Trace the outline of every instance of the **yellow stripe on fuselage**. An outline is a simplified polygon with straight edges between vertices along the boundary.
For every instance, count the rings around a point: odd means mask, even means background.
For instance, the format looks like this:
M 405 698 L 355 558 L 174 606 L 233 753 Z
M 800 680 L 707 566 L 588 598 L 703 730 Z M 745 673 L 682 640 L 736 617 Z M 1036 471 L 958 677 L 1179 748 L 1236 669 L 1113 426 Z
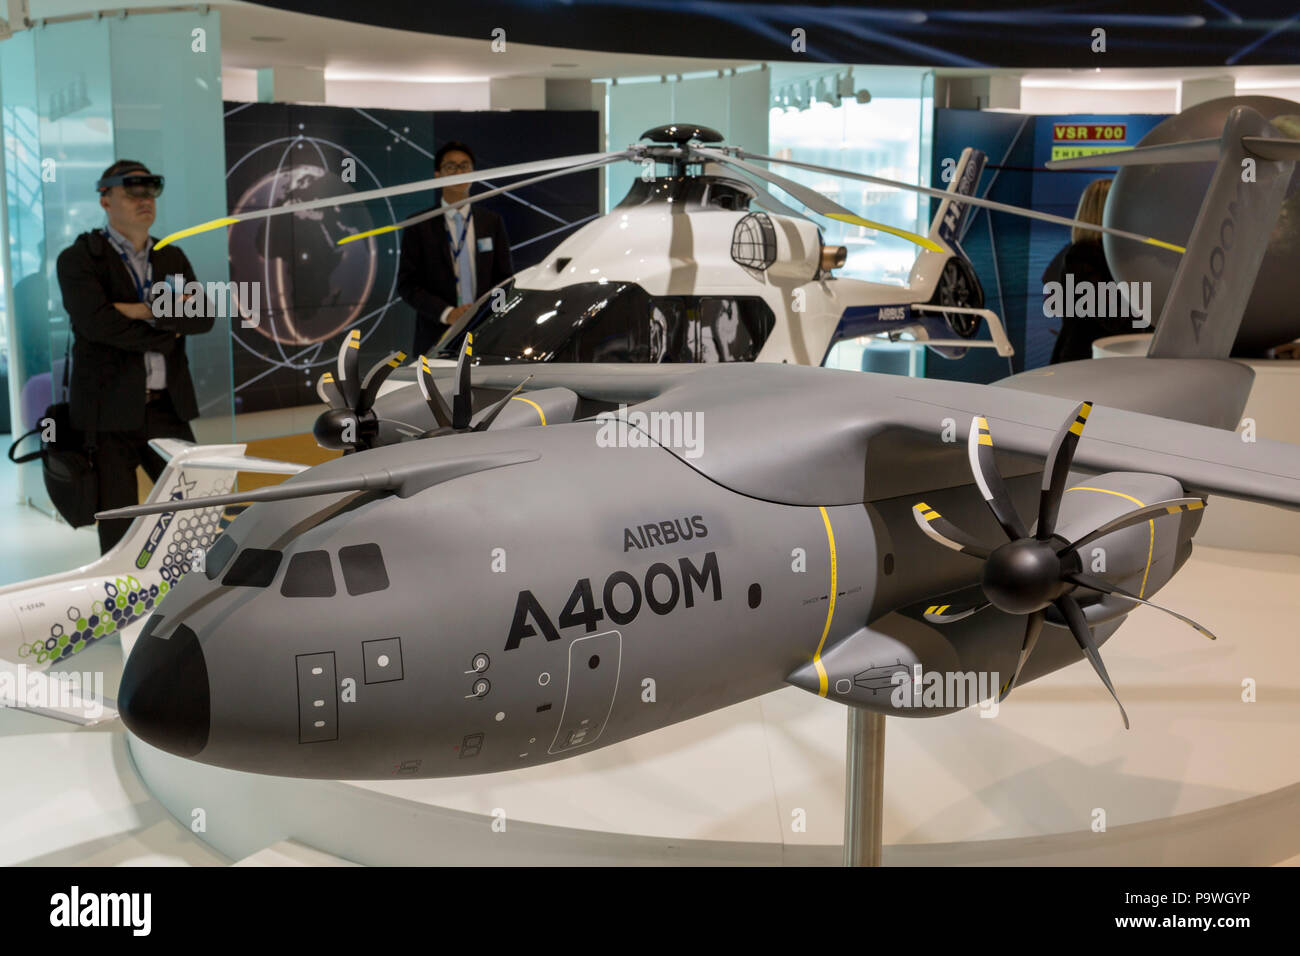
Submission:
M 1148 556 L 1138 596 L 1144 597 L 1145 587 L 1153 558 L 1154 542 L 1154 520 L 1150 519 L 1148 523 L 1149 529 L 1149 545 Z M 1085 486 L 1078 486 L 1071 488 L 1067 488 L 1066 491 L 1082 490 L 1110 494 L 1124 498 L 1136 504 L 1140 507 L 1145 507 L 1144 503 L 1135 497 L 1121 492 L 1108 489 Z
M 819 679 L 819 696 L 826 697 L 828 692 L 828 677 L 824 666 L 821 661 L 821 654 L 829 633 L 835 608 L 837 592 L 837 557 L 833 531 L 826 507 L 819 507 L 827 533 L 831 570 L 831 576 L 828 611 L 822 635 L 814 656 L 814 663 Z

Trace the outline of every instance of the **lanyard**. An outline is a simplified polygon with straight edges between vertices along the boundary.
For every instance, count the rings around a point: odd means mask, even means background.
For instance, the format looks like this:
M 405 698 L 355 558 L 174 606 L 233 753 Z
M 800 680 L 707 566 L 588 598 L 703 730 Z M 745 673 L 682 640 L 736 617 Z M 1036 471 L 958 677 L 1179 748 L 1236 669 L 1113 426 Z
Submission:
M 125 249 L 120 245 L 106 228 L 103 232 L 105 237 L 122 258 L 123 263 L 136 286 L 138 299 L 143 302 L 149 302 L 147 292 L 152 284 L 152 263 L 148 258 L 152 248 L 151 242 L 146 249 L 146 271 L 143 279 L 138 275 Z
M 463 216 L 459 239 L 453 242 L 451 247 L 453 263 L 458 273 L 458 259 L 465 242 L 468 229 L 471 221 L 468 213 L 463 210 L 454 210 Z

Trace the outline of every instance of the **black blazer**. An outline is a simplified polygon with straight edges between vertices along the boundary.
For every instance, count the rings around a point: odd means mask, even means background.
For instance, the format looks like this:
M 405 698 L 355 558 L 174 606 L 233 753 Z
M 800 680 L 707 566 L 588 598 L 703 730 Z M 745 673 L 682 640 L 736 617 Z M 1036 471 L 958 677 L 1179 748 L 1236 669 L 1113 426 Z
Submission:
M 423 355 L 448 329 L 440 320 L 443 311 L 457 303 L 457 285 L 445 217 L 440 216 L 403 229 L 397 288 L 400 297 L 417 311 L 412 354 Z M 491 211 L 472 204 L 471 213 L 476 242 L 475 257 L 476 299 L 513 274 L 508 237 L 501 218 Z M 487 251 L 482 250 L 483 240 L 491 237 L 493 247 Z
M 57 272 L 64 308 L 69 316 L 74 336 L 69 400 L 72 425 L 81 431 L 130 431 L 144 428 L 147 374 L 144 353 L 151 350 L 164 354 L 168 392 L 180 418 L 188 422 L 199 414 L 183 336 L 210 332 L 214 322 L 211 308 L 205 308 L 203 317 L 163 317 L 151 323 L 127 318 L 112 303 L 137 301 L 137 286 L 118 253 L 99 231 L 81 234 L 57 259 Z M 169 245 L 150 254 L 154 282 L 181 273 L 187 282 L 196 281 L 191 264 L 178 246 Z

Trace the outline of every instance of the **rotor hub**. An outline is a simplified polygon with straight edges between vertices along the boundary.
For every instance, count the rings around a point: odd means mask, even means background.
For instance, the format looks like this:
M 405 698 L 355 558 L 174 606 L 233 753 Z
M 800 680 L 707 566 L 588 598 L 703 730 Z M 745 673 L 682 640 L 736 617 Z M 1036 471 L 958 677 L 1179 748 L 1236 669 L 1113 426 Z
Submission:
M 1000 609 L 1009 613 L 1027 614 L 1044 608 L 1068 589 L 1070 585 L 1062 579 L 1064 569 L 1056 551 L 1057 544 L 1051 541 L 1039 541 L 1033 538 L 1023 538 L 1002 545 L 992 552 L 984 565 L 982 587 L 989 601 Z

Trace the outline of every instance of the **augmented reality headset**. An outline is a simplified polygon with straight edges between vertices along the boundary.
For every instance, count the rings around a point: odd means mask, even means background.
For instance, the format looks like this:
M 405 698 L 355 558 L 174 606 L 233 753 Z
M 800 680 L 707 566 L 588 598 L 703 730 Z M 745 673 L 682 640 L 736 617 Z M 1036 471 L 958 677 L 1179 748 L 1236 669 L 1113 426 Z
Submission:
M 131 172 L 102 178 L 97 182 L 96 187 L 101 193 L 117 185 L 122 186 L 128 195 L 135 198 L 158 197 L 162 193 L 164 186 L 164 176 Z

